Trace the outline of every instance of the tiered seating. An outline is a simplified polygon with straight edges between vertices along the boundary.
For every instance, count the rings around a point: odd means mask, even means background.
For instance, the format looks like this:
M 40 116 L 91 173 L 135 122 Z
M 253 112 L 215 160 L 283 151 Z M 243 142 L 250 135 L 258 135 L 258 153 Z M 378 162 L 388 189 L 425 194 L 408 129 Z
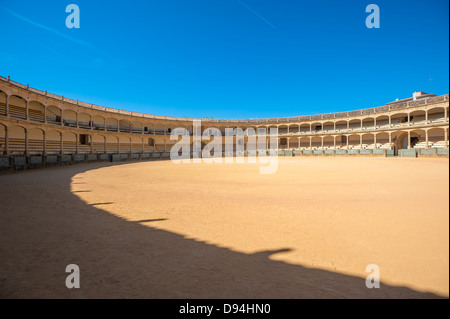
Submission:
M 372 143 L 374 144 L 370 144 L 365 148 L 368 149 L 372 149 L 370 150 L 376 149 L 380 149 L 382 145 L 381 143 L 375 143 L 377 144 Z
M 22 107 L 11 105 L 9 105 L 9 112 L 10 116 L 15 118 L 22 119 L 26 119 L 26 109 Z
M 47 140 L 46 143 L 46 150 L 47 154 L 59 154 L 60 152 L 60 141 L 52 140 Z
M 28 153 L 31 154 L 42 154 L 43 152 L 43 140 L 39 140 L 29 139 L 28 142 Z
M 414 145 L 414 148 L 417 149 L 425 149 L 426 147 L 426 141 L 420 141 Z M 430 149 L 433 145 L 433 142 L 428 141 L 430 142 L 428 142 L 428 146 Z
M 6 151 L 5 138 L 0 138 L 0 154 L 2 154 Z
M 48 114 L 47 117 L 47 123 L 51 124 L 60 125 L 61 125 L 61 121 L 60 117 L 53 114 Z
M 442 140 L 443 141 L 438 141 L 433 143 L 433 148 L 447 148 L 448 146 L 448 142 L 446 146 L 446 142 Z
M 94 153 L 104 153 L 105 151 L 105 149 L 104 142 L 95 142 L 93 143 Z
M 44 123 L 45 121 L 44 117 L 44 113 L 40 111 L 32 109 L 29 109 L 29 118 L 32 122 L 33 121 Z
M 107 143 L 106 146 L 106 152 L 109 153 L 117 153 L 117 143 Z
M 4 103 L 0 103 L 0 115 L 6 115 L 6 104 Z
M 9 138 L 9 148 L 10 154 L 24 154 L 25 148 L 25 139 L 23 139 Z
M 381 144 L 380 149 L 384 149 L 388 150 L 392 149 L 392 145 L 389 143 L 383 143 L 385 144 Z

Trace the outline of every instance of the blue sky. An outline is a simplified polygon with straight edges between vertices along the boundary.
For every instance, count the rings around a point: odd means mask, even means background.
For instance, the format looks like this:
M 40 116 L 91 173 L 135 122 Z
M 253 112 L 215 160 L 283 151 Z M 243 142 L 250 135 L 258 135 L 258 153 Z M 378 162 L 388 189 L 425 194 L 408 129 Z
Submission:
M 91 103 L 134 111 L 173 116 L 228 118 L 255 118 L 292 116 L 344 111 L 379 106 L 396 99 L 410 97 L 415 90 L 439 94 L 448 94 L 449 80 L 449 0 L 408 1 L 404 0 L 337 1 L 261 0 L 143 0 L 115 1 L 62 0 L 45 1 L 0 0 L 0 26 L 2 37 L 0 55 L 0 74 L 36 88 Z M 381 29 L 368 29 L 365 24 L 366 16 L 365 7 L 371 3 L 378 4 L 381 14 Z M 71 3 L 79 5 L 81 22 L 79 29 L 68 29 L 65 24 L 66 16 L 65 7 Z

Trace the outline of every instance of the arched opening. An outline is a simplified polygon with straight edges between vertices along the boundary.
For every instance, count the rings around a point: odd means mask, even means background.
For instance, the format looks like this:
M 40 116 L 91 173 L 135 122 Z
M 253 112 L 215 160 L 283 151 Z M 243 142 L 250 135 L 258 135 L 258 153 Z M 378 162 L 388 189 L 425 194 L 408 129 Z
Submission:
M 295 134 L 299 133 L 299 125 L 297 124 L 293 124 L 289 125 L 289 131 L 291 134 Z
M 130 133 L 131 131 L 131 125 L 129 121 L 125 120 L 119 120 L 119 132 L 126 133 Z
M 375 123 L 374 118 L 370 117 L 368 118 L 363 119 L 362 124 L 362 128 L 365 129 L 374 129 L 375 125 Z
M 422 110 L 418 110 L 410 113 L 410 121 L 411 125 L 422 125 L 426 124 L 426 118 L 425 116 L 426 112 Z
M 380 116 L 376 117 L 376 127 L 379 128 L 388 128 L 389 126 L 389 116 L 385 115 Z
M 132 133 L 138 134 L 142 134 L 143 130 L 143 126 L 141 122 L 132 122 L 131 127 Z
M 311 128 L 312 131 L 315 132 L 319 132 L 323 130 L 323 126 L 322 123 L 318 122 L 314 122 L 316 123 L 312 123 Z
M 331 132 L 334 131 L 334 123 L 330 121 L 323 123 L 323 130 L 327 132 Z
M 134 153 L 142 153 L 143 144 L 142 143 L 142 139 L 138 137 L 134 136 L 132 136 L 131 139 L 131 152 Z
M 288 126 L 286 125 L 280 125 L 278 128 L 278 134 L 280 135 L 284 135 L 288 134 Z
M 0 90 L 0 115 L 6 115 L 6 101 L 7 97 L 6 93 Z
M 391 123 L 392 127 L 398 127 L 406 125 L 408 122 L 408 114 L 403 112 L 401 113 L 397 113 L 392 115 L 391 118 Z
M 25 128 L 24 128 L 20 126 L 12 126 L 8 127 L 8 133 L 9 151 L 11 155 L 20 154 L 25 154 Z
M 322 139 L 321 137 L 317 137 L 315 136 L 311 138 L 311 145 L 313 150 L 317 150 L 322 149 Z
M 26 119 L 26 100 L 23 98 L 19 96 L 15 95 L 11 95 L 8 99 L 10 117 L 21 119 Z
M 334 149 L 334 137 L 332 136 L 325 136 L 323 140 L 323 143 L 324 149 Z
M 105 143 L 106 139 L 105 136 L 96 134 L 92 136 L 93 149 L 94 153 L 98 154 L 99 153 L 106 153 Z
M 62 112 L 60 108 L 56 107 L 57 106 L 49 105 L 51 106 L 47 106 L 46 117 L 47 115 L 47 123 L 52 124 L 61 125 L 62 116 Z
M 376 144 L 376 148 L 381 149 L 391 150 L 392 148 L 392 146 L 389 141 L 389 134 L 387 133 L 377 133 L 376 136 L 377 143 Z
M 347 125 L 348 125 L 346 120 L 341 120 L 336 122 L 336 131 L 340 132 L 341 131 L 346 131 L 347 129 Z
M 5 154 L 5 156 L 7 151 L 6 148 L 6 126 L 2 124 L 0 124 L 0 154 Z
M 78 127 L 84 129 L 90 129 L 91 127 L 91 118 L 89 114 L 85 113 L 79 113 L 78 116 Z
M 106 137 L 106 152 L 109 153 L 118 153 L 118 138 L 119 137 L 108 135 Z
M 445 116 L 445 109 L 442 107 L 438 107 L 428 110 L 428 119 L 429 123 L 439 123 L 444 122 L 446 121 Z
M 428 136 L 430 145 L 429 146 L 429 147 L 436 148 L 447 148 L 449 147 L 448 140 L 448 129 L 447 132 L 447 139 L 445 136 L 445 130 L 442 128 L 433 128 L 428 131 Z
M 300 124 L 300 133 L 306 133 L 310 132 L 310 125 L 305 123 L 306 124 Z
M 44 123 L 45 121 L 44 113 L 45 111 L 45 106 L 41 103 L 36 101 L 32 101 L 30 102 L 29 103 L 29 119 L 32 121 Z
M 310 145 L 309 140 L 309 138 L 307 137 L 302 137 L 300 140 L 300 150 L 308 150 Z
M 62 134 L 63 144 L 63 154 L 74 154 L 76 153 L 77 145 L 77 137 L 75 133 L 69 132 L 65 132 L 65 130 Z
M 106 130 L 110 132 L 118 132 L 118 120 L 114 118 L 107 118 L 106 121 Z
M 44 152 L 44 134 L 42 129 L 36 128 L 30 128 L 32 129 L 28 129 L 27 133 L 28 141 L 28 154 L 43 154 Z
M 359 135 L 351 135 L 347 137 L 348 141 L 348 149 L 360 149 L 361 144 L 360 137 Z
M 45 137 L 46 141 L 46 153 L 49 154 L 57 154 L 61 153 L 61 133 L 58 131 L 50 130 L 52 131 L 46 131 Z
M 376 149 L 374 134 L 363 134 L 362 137 L 362 142 L 361 149 Z
M 101 116 L 97 115 L 93 115 L 95 116 L 92 116 L 92 121 L 93 129 L 95 130 L 99 130 L 104 131 L 105 129 L 105 118 Z
M 77 114 L 75 111 L 68 109 L 64 109 L 62 115 L 63 113 L 63 125 L 65 126 L 72 127 L 76 127 L 77 125 Z
M 350 130 L 354 130 L 361 129 L 361 120 L 357 119 L 353 119 L 349 121 L 349 126 Z

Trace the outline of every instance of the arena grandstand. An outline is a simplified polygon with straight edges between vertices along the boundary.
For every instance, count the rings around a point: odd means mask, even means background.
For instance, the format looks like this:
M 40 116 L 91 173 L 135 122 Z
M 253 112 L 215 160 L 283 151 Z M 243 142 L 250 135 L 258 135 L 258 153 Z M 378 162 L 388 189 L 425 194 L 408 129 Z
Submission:
M 93 161 L 116 161 L 136 159 L 168 158 L 170 149 L 177 142 L 170 139 L 171 133 L 178 128 L 184 128 L 191 136 L 192 142 L 193 120 L 201 120 L 201 131 L 217 127 L 225 137 L 225 128 L 241 128 L 245 133 L 235 138 L 234 150 L 238 139 L 243 140 L 244 151 L 247 155 L 249 135 L 262 129 L 268 132 L 272 128 L 278 128 L 278 156 L 349 156 L 396 156 L 409 157 L 432 156 L 449 156 L 448 125 L 449 98 L 448 94 L 438 96 L 422 92 L 415 92 L 412 97 L 388 103 L 384 106 L 345 112 L 294 117 L 258 119 L 199 119 L 153 115 L 94 105 L 39 90 L 0 76 L 0 168 L 7 169 Z

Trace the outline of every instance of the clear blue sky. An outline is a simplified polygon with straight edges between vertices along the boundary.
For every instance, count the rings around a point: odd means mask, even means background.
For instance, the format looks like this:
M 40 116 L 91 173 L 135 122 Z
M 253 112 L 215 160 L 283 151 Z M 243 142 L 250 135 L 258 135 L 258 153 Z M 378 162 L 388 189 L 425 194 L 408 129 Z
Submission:
M 396 99 L 410 97 L 415 90 L 439 94 L 449 93 L 449 0 L 367 0 L 324 1 L 276 0 L 134 0 L 123 1 L 61 0 L 45 1 L 0 0 L 0 27 L 1 31 L 0 74 L 33 87 L 87 102 L 134 111 L 173 116 L 228 118 L 254 118 L 292 116 L 351 110 L 379 106 Z M 72 2 L 80 7 L 81 29 L 68 29 L 65 25 L 66 16 L 65 7 Z M 381 29 L 366 29 L 366 5 L 376 3 L 381 10 Z

